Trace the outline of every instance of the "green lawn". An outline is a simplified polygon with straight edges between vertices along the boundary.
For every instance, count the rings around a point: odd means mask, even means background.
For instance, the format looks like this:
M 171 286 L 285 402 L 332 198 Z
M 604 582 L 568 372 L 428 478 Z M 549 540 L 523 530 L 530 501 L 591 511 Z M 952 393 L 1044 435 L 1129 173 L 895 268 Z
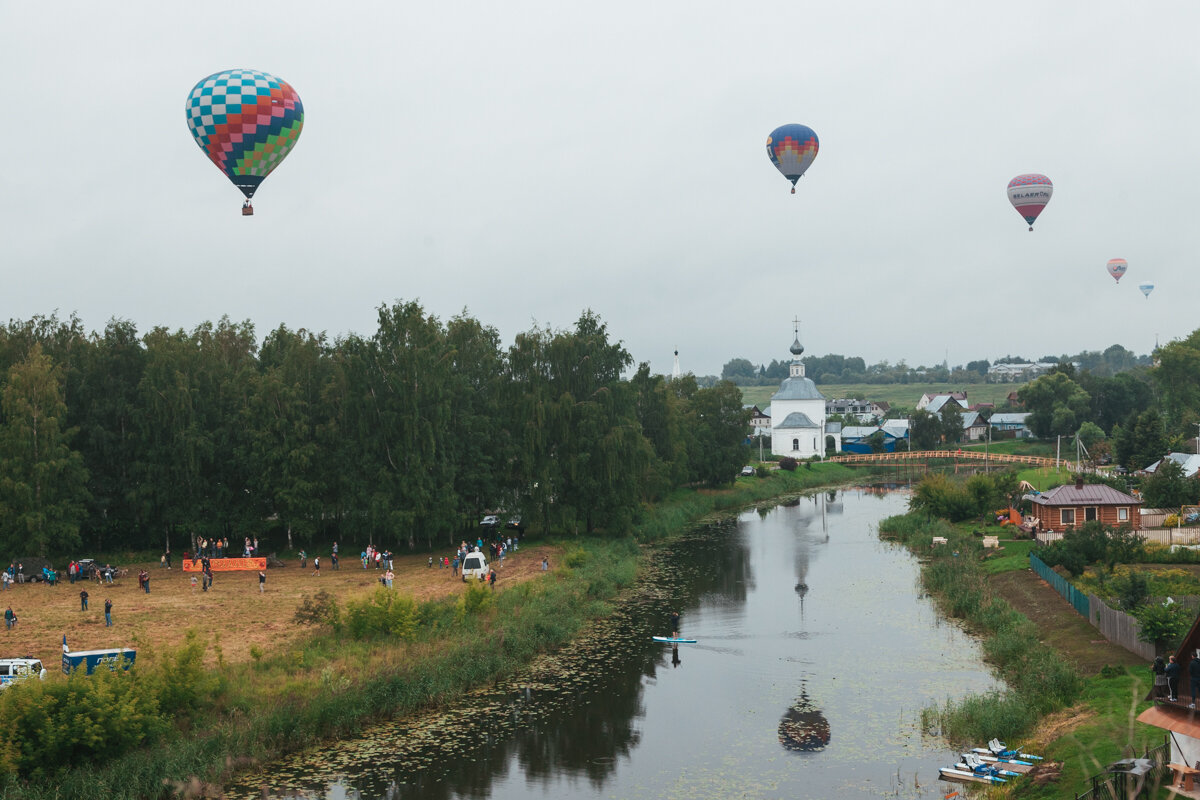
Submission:
M 886 402 L 895 407 L 914 408 L 924 393 L 943 393 L 966 390 L 969 404 L 980 402 L 991 402 L 999 406 L 1005 403 L 1008 394 L 1021 388 L 1025 384 L 1007 383 L 961 385 L 943 384 L 818 384 L 818 389 L 827 399 L 853 398 Z M 770 398 L 778 389 L 777 385 L 771 386 L 741 387 L 744 403 L 757 405 L 761 408 L 770 403 Z

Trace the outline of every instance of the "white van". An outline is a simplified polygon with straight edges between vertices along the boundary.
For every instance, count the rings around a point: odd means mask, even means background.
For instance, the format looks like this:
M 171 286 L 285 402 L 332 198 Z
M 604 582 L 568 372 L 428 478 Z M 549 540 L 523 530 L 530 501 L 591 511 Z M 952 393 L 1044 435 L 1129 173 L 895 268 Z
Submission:
M 37 677 L 44 680 L 46 672 L 40 660 L 29 657 L 23 658 L 6 658 L 0 659 L 0 688 L 4 688 L 16 681 L 31 677 Z
M 473 552 L 469 553 L 464 557 L 461 569 L 462 580 L 465 582 L 469 576 L 484 580 L 488 574 L 489 568 L 486 555 L 477 548 Z

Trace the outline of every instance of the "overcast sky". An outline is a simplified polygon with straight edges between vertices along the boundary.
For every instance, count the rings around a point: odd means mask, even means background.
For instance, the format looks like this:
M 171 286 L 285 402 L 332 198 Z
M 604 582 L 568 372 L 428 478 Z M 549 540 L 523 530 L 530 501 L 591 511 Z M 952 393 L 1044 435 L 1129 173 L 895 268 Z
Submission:
M 505 343 L 534 324 L 568 328 L 586 307 L 595 310 L 638 361 L 668 373 L 676 346 L 685 372 L 716 373 L 733 356 L 760 362 L 786 357 L 795 315 L 808 352 L 930 364 L 1019 354 L 1032 357 L 1122 344 L 1139 353 L 1200 327 L 1196 152 L 1199 4 L 1102 2 L 715 3 L 695 2 L 318 3 L 257 0 L 219 7 L 147 1 L 24 3 L 0 0 L 0 153 L 0 259 L 6 275 L 0 319 L 77 312 L 91 330 L 113 317 L 186 330 L 223 315 L 253 321 L 260 336 L 281 323 L 332 334 L 374 332 L 378 305 L 412 298 L 444 320 L 463 310 L 499 329 Z M 305 129 L 294 151 L 256 193 L 254 218 L 240 216 L 241 195 L 196 147 L 185 122 L 184 103 L 193 84 L 211 72 L 241 67 L 268 71 L 295 86 L 305 107 Z M 810 125 L 820 136 L 820 153 L 794 194 L 764 153 L 767 134 L 785 122 Z M 1041 171 L 1054 181 L 1055 195 L 1031 233 L 1005 197 L 1010 177 Z M 1116 286 L 1104 266 L 1114 256 L 1128 259 L 1129 273 Z M 1147 279 L 1158 287 L 1147 301 L 1136 286 Z

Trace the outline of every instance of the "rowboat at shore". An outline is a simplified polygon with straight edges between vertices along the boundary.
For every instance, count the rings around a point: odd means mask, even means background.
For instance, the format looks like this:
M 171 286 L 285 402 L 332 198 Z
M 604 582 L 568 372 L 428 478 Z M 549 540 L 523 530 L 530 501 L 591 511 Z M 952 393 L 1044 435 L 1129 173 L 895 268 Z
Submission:
M 977 775 L 971 772 L 953 767 L 943 767 L 938 769 L 940 776 L 944 779 L 953 781 L 982 783 L 989 784 L 1002 784 L 1007 782 L 1005 778 L 987 775 Z
M 973 748 L 971 752 L 982 755 L 991 755 L 1000 758 L 1014 758 L 1023 760 L 1036 761 L 1042 760 L 1041 756 L 1025 753 L 1015 749 L 1007 749 L 1006 744 L 995 738 L 988 742 L 987 748 L 981 747 Z
M 1021 774 L 1028 773 L 1035 766 L 1030 762 L 1014 759 L 1006 759 L 993 756 L 973 753 L 972 755 L 976 756 L 986 763 L 994 763 L 999 767 Z
M 967 771 L 977 775 L 989 775 L 1009 778 L 1014 777 L 1018 777 L 1021 773 L 1010 770 L 994 762 L 986 762 L 965 759 L 953 765 L 955 769 Z

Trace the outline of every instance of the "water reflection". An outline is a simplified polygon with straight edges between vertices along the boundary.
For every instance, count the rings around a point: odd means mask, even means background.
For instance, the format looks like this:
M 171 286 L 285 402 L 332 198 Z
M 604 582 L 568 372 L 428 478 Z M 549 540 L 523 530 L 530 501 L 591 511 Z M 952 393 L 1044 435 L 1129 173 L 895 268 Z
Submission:
M 816 798 L 895 793 L 917 797 L 936 784 L 936 768 L 951 752 L 942 743 L 922 737 L 915 722 L 922 704 L 992 686 L 975 645 L 954 626 L 941 623 L 930 605 L 915 595 L 916 560 L 873 535 L 874 520 L 902 509 L 904 498 L 893 495 L 878 504 L 859 491 L 798 498 L 790 508 L 753 509 L 734 520 L 704 526 L 658 554 L 638 592 L 578 642 L 486 692 L 473 693 L 460 708 L 379 726 L 360 738 L 295 756 L 270 767 L 277 797 L 288 791 L 312 798 L 413 799 L 564 797 L 727 796 Z M 699 639 L 698 644 L 669 646 L 651 642 L 650 635 L 664 635 L 671 609 L 683 609 L 681 635 Z M 231 788 L 230 797 L 260 797 L 261 776 Z M 857 654 L 870 651 L 890 669 L 863 674 Z M 805 757 L 799 760 L 775 763 L 781 746 Z
M 829 723 L 822 712 L 808 697 L 806 687 L 802 684 L 800 697 L 786 710 L 778 726 L 778 734 L 781 745 L 787 750 L 810 752 L 822 749 L 830 743 L 831 731 Z

